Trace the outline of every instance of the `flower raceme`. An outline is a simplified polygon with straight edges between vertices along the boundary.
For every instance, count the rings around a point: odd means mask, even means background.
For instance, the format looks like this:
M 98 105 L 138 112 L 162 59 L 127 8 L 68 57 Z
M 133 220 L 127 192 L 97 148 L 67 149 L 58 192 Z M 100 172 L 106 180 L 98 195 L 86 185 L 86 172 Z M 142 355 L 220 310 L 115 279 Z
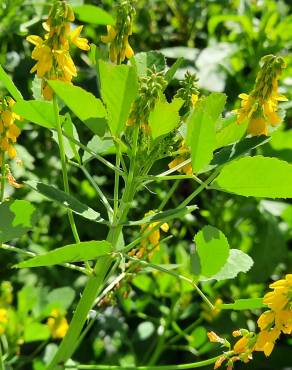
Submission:
M 20 121 L 21 117 L 12 111 L 12 108 L 15 102 L 11 97 L 7 97 L 0 101 L 0 164 L 1 166 L 6 152 L 9 158 L 11 159 L 15 158 L 17 154 L 16 150 L 14 146 L 20 134 L 20 130 L 15 123 L 16 121 Z
M 134 54 L 133 50 L 129 43 L 128 39 L 131 34 L 132 36 L 132 28 L 133 18 L 135 14 L 134 1 L 132 0 L 121 0 L 117 8 L 117 20 L 115 26 L 109 25 L 107 27 L 107 35 L 101 37 L 101 41 L 105 43 L 109 44 L 109 54 L 110 60 L 114 63 L 119 64 L 126 59 L 130 59 Z
M 71 30 L 71 26 L 70 22 L 73 22 L 75 18 L 72 8 L 64 1 L 58 1 L 55 2 L 49 14 L 47 21 L 43 23 L 43 27 L 47 32 L 44 38 L 34 35 L 27 36 L 27 40 L 35 46 L 31 58 L 37 61 L 31 70 L 31 73 L 36 72 L 38 77 L 42 79 L 42 93 L 45 99 L 52 100 L 53 92 L 47 82 L 49 80 L 59 80 L 71 83 L 73 77 L 77 77 L 77 69 L 70 55 L 70 47 L 72 44 L 84 51 L 88 51 L 90 47 L 87 39 L 80 37 L 83 26 L 79 26 Z
M 281 333 L 288 334 L 292 334 L 292 274 L 288 274 L 284 279 L 277 281 L 270 285 L 270 289 L 274 290 L 268 293 L 264 296 L 263 302 L 268 306 L 269 310 L 264 312 L 258 319 L 258 326 L 261 330 L 258 336 L 255 348 L 256 351 L 263 351 L 267 357 L 270 355 L 274 348 L 276 340 L 280 337 Z
M 281 123 L 282 119 L 278 114 L 278 102 L 288 100 L 285 96 L 278 94 L 278 80 L 282 71 L 286 65 L 282 58 L 271 55 L 268 55 L 262 58 L 263 64 L 257 76 L 255 86 L 250 94 L 241 94 L 238 96 L 242 99 L 241 107 L 233 112 L 237 112 L 237 123 L 240 124 L 248 120 L 248 133 L 252 135 L 268 135 L 268 131 L 269 125 L 274 127 Z
M 226 361 L 227 370 L 232 370 L 234 362 L 238 361 L 247 362 L 251 360 L 253 352 L 257 351 L 264 352 L 265 356 L 270 356 L 274 348 L 275 344 L 281 333 L 291 335 L 292 331 L 292 274 L 288 274 L 284 279 L 277 281 L 270 285 L 272 291 L 264 295 L 263 302 L 269 309 L 262 314 L 257 321 L 260 331 L 258 334 L 247 331 L 249 330 L 241 329 L 233 332 L 233 336 L 237 337 L 241 336 L 232 349 L 230 343 L 225 339 L 220 337 L 214 332 L 207 333 L 210 341 L 219 343 L 228 348 L 228 351 L 223 353 L 216 361 L 214 369 L 218 368 Z

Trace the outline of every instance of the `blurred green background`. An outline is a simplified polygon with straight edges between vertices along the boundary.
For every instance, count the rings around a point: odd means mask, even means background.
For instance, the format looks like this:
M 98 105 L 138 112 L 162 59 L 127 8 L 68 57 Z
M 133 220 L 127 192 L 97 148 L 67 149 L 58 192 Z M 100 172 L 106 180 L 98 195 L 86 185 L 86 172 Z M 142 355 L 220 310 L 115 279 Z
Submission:
M 280 80 L 280 91 L 290 99 L 292 95 L 292 0 L 221 0 L 138 0 L 134 31 L 129 41 L 136 52 L 156 50 L 164 54 L 170 66 L 179 57 L 186 58 L 173 83 L 174 90 L 187 70 L 196 73 L 199 79 L 198 85 L 202 94 L 215 91 L 227 93 L 227 109 L 231 110 L 238 105 L 238 94 L 251 91 L 261 57 L 272 53 L 283 57 L 288 64 Z M 163 364 L 192 362 L 216 355 L 221 350 L 207 341 L 207 330 L 213 330 L 228 337 L 233 330 L 239 327 L 255 329 L 258 312 L 222 312 L 212 316 L 193 290 L 168 275 L 145 272 L 128 277 L 121 285 L 98 309 L 98 318 L 74 357 L 82 363 L 101 363 L 126 365 Z M 171 240 L 163 244 L 152 260 L 157 263 L 179 263 L 182 273 L 192 246 L 193 235 L 203 226 L 209 223 L 225 232 L 231 246 L 249 253 L 254 260 L 254 265 L 248 274 L 240 274 L 235 280 L 205 283 L 202 288 L 212 301 L 220 299 L 227 303 L 239 298 L 262 297 L 270 282 L 292 271 L 292 204 L 288 201 L 256 200 L 210 191 L 203 193 L 198 200 L 199 210 L 191 216 L 173 222 L 170 227 Z M 43 323 L 48 304 L 57 300 L 69 319 L 86 280 L 77 273 L 59 267 L 17 271 L 10 268 L 22 258 L 1 250 L 0 258 L 1 262 L 2 300 L 8 288 L 4 281 L 10 281 L 13 287 L 13 303 L 7 303 L 16 315 L 11 330 L 4 335 L 9 353 L 7 369 L 27 369 L 42 370 L 59 342 L 48 338 L 44 332 L 41 338 L 36 323 Z M 37 83 L 29 72 L 34 62 L 30 59 L 31 48 L 25 39 L 28 34 L 43 35 L 42 22 L 47 15 L 50 3 L 39 0 L 0 0 L 0 63 L 11 76 L 25 98 L 31 99 L 37 91 Z M 13 173 L 18 180 L 37 179 L 62 187 L 57 146 L 48 131 L 26 122 L 18 146 L 18 154 L 24 165 L 12 164 Z M 33 232 L 12 243 L 20 248 L 40 252 L 74 242 L 63 210 L 24 188 L 15 192 L 11 196 L 32 201 L 37 205 L 39 217 Z M 272 140 L 260 148 L 260 153 L 280 158 L 292 163 L 292 122 L 291 103 L 287 101 L 285 122 L 272 136 Z M 292 369 L 292 339 L 282 337 L 268 361 L 259 353 L 250 364 L 238 368 L 262 370 Z M 138 193 L 130 219 L 138 219 L 151 209 L 158 208 L 172 183 L 163 182 Z M 78 169 L 70 168 L 71 190 L 78 198 L 102 213 L 102 208 L 91 185 Z M 93 57 L 76 52 L 75 60 L 79 70 L 75 83 L 98 95 Z M 92 160 L 88 168 L 109 199 L 112 199 L 114 179 L 112 173 L 98 162 Z M 105 237 L 106 229 L 77 218 L 81 240 L 101 239 Z M 84 29 L 85 36 L 102 50 L 106 47 L 100 41 L 100 36 L 106 33 L 106 27 L 87 23 Z M 184 181 L 178 186 L 167 207 L 179 204 L 193 190 L 193 182 Z M 115 1 L 77 1 L 69 1 L 73 5 L 94 4 L 114 14 Z M 91 135 L 81 123 L 77 129 L 83 144 L 92 139 Z M 140 230 L 126 231 L 125 239 L 131 241 Z M 157 173 L 167 169 L 167 160 L 154 169 Z M 58 288 L 53 298 L 48 298 L 48 292 Z M 7 93 L 0 82 L 0 95 Z M 114 156 L 108 155 L 109 160 L 114 160 Z

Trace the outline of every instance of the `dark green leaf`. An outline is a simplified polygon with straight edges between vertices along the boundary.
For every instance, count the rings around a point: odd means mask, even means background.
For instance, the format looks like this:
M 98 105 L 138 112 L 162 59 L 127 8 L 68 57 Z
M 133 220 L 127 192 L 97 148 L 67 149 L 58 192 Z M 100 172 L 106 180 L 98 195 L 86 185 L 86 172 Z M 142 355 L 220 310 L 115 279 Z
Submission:
M 13 201 L 5 202 L 0 205 L 0 243 L 3 243 L 13 239 L 21 236 L 29 231 L 33 227 L 36 220 L 36 209 L 32 204 L 27 201 L 23 200 L 15 200 Z
M 58 189 L 50 185 L 35 181 L 31 180 L 25 182 L 29 187 L 50 199 L 57 202 L 62 206 L 73 211 L 75 213 L 83 217 L 92 221 L 97 222 L 103 223 L 104 221 L 100 216 L 100 214 L 89 207 L 85 205 L 71 195 L 66 194 L 65 192 Z

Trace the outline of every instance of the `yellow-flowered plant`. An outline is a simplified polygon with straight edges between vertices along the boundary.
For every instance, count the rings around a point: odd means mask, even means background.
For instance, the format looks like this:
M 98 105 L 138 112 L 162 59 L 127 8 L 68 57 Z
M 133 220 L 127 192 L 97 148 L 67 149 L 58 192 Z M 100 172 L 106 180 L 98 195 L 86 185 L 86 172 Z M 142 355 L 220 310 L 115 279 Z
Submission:
M 110 60 L 114 63 L 119 64 L 126 59 L 130 59 L 134 54 L 133 50 L 129 43 L 129 36 L 132 35 L 133 18 L 135 14 L 134 1 L 132 0 L 121 0 L 117 8 L 117 13 L 116 22 L 114 26 L 110 25 L 107 26 L 107 35 L 101 37 L 101 41 L 109 44 L 109 52 Z
M 27 40 L 35 46 L 31 56 L 37 62 L 31 70 L 32 73 L 36 72 L 38 77 L 42 79 L 42 93 L 45 99 L 52 100 L 53 92 L 46 80 L 59 80 L 67 82 L 71 82 L 73 78 L 77 76 L 77 70 L 70 54 L 70 46 L 74 45 L 87 52 L 90 48 L 87 39 L 80 36 L 83 26 L 80 26 L 72 28 L 70 22 L 73 22 L 75 18 L 71 6 L 64 1 L 58 0 L 54 4 L 49 14 L 47 21 L 43 23 L 43 27 L 47 32 L 44 38 L 36 35 L 27 36 Z
M 235 344 L 233 349 L 227 340 L 220 337 L 215 332 L 208 332 L 209 341 L 220 343 L 229 349 L 218 358 L 215 364 L 214 369 L 218 368 L 226 361 L 227 370 L 231 370 L 235 361 L 241 361 L 246 363 L 252 360 L 252 355 L 254 351 L 264 352 L 267 357 L 271 354 L 274 348 L 276 340 L 280 337 L 281 333 L 290 335 L 292 332 L 292 274 L 288 274 L 284 279 L 275 282 L 269 286 L 274 291 L 267 293 L 264 297 L 263 302 L 269 309 L 262 314 L 257 321 L 260 333 L 254 333 L 244 329 L 237 330 L 232 333 L 234 337 L 242 336 Z
M 15 158 L 17 154 L 16 150 L 14 146 L 20 134 L 20 130 L 16 123 L 16 122 L 21 120 L 20 116 L 13 112 L 12 108 L 15 102 L 11 97 L 7 97 L 0 100 L 0 166 L 4 161 L 5 153 L 11 159 Z
M 169 227 L 168 223 L 164 223 L 157 229 L 156 226 L 160 223 L 158 222 L 154 222 L 150 224 L 142 224 L 141 226 L 141 230 L 143 234 L 149 234 L 147 237 L 142 240 L 141 245 L 138 251 L 134 251 L 137 258 L 141 258 L 146 254 L 147 254 L 149 259 L 151 259 L 153 255 L 153 253 L 157 250 L 159 250 L 160 246 L 159 244 L 161 236 L 160 229 L 165 232 L 168 232 L 169 228 Z M 155 212 L 153 211 L 149 211 L 143 216 L 145 217 L 150 216 L 155 214 Z M 156 228 L 155 230 L 152 229 Z
M 69 326 L 66 317 L 57 309 L 53 309 L 51 312 L 50 316 L 47 321 L 47 324 L 50 330 L 51 334 L 54 339 L 59 339 L 63 338 L 66 334 Z
M 241 94 L 238 96 L 242 99 L 241 108 L 234 111 L 237 113 L 237 122 L 240 124 L 248 120 L 248 133 L 252 135 L 268 135 L 270 125 L 274 127 L 280 124 L 282 120 L 278 113 L 278 101 L 287 101 L 286 97 L 278 93 L 278 81 L 282 71 L 286 65 L 283 58 L 270 55 L 268 55 L 262 58 L 262 66 L 257 76 L 255 86 L 250 94 Z
M 270 310 L 264 312 L 258 320 L 258 325 L 261 331 L 258 336 L 255 349 L 258 351 L 263 351 L 267 357 L 269 356 L 273 350 L 276 340 L 280 337 L 281 333 L 288 334 L 292 334 L 292 274 L 288 274 L 285 278 L 270 285 L 270 287 L 273 291 L 266 294 L 263 301 L 264 303 Z

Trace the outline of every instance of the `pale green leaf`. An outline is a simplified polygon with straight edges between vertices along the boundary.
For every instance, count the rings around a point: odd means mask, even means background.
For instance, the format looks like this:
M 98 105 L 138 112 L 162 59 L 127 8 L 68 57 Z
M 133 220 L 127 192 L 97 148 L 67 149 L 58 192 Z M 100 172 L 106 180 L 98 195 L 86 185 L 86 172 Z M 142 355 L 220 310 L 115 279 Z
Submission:
M 218 281 L 222 280 L 235 278 L 240 272 L 244 272 L 245 273 L 250 270 L 253 265 L 253 262 L 252 258 L 245 253 L 240 250 L 236 249 L 230 249 L 230 251 L 229 256 L 225 265 L 221 268 L 219 272 L 207 279 L 205 279 L 208 280 L 213 279 Z M 206 280 L 204 279 L 204 278 L 200 278 L 200 280 Z
M 131 60 L 132 65 L 136 67 L 138 76 L 140 77 L 147 76 L 147 73 L 148 75 L 150 70 L 154 65 L 155 67 L 157 72 L 160 72 L 165 70 L 166 66 L 166 61 L 164 55 L 156 51 L 150 51 L 146 52 L 142 52 L 135 55 Z
M 292 198 L 292 189 L 291 185 L 292 181 L 292 165 L 279 159 L 260 156 L 242 158 L 229 164 L 224 167 L 219 175 L 212 184 L 219 190 L 228 192 L 244 196 L 248 196 L 274 198 Z
M 166 134 L 170 132 L 176 128 L 180 120 L 179 110 L 184 103 L 182 99 L 174 99 L 172 103 L 165 102 L 160 100 L 156 103 L 154 108 L 151 112 L 149 116 L 149 123 L 151 130 L 151 134 L 154 140 L 158 137 Z
M 138 79 L 135 67 L 124 65 L 115 65 L 99 60 L 99 69 L 101 89 L 101 94 L 107 109 L 108 115 L 108 122 L 111 132 L 115 135 L 119 135 L 124 130 L 132 105 L 138 94 Z
M 21 262 L 13 267 L 20 268 L 27 268 L 45 266 L 49 266 L 66 263 L 73 262 L 79 262 L 96 259 L 98 257 L 106 255 L 112 251 L 112 247 L 110 243 L 106 241 L 90 241 L 86 242 L 82 242 L 75 244 L 68 245 L 60 248 L 55 249 L 46 253 L 38 255 L 25 261 Z
M 101 8 L 94 5 L 86 4 L 78 6 L 74 6 L 74 12 L 76 16 L 77 19 L 82 22 L 85 22 L 97 25 L 114 25 L 115 23 L 114 18 L 107 12 Z
M 197 173 L 202 169 L 209 164 L 213 157 L 213 152 L 216 147 L 216 123 L 224 107 L 226 96 L 220 93 L 212 93 L 206 98 L 198 102 L 188 120 L 187 127 L 187 143 L 191 149 L 191 154 L 193 171 Z
M 46 296 L 46 302 L 48 302 L 50 306 L 53 306 L 61 309 L 65 311 L 70 307 L 75 297 L 75 290 L 68 286 L 66 287 L 57 288 L 49 292 Z
M 54 114 L 54 109 L 52 103 L 44 101 L 31 100 L 27 101 L 23 100 L 19 100 L 13 107 L 13 111 L 18 114 L 25 119 L 40 126 L 51 129 L 56 127 L 56 120 Z
M 14 99 L 14 100 L 19 101 L 21 101 L 23 98 L 20 92 L 15 85 L 12 80 L 9 76 L 4 70 L 0 64 L 0 80 L 4 85 L 5 87 Z
M 196 246 L 196 252 L 199 259 L 200 269 L 200 275 L 207 277 L 211 277 L 220 271 L 227 261 L 229 254 L 229 244 L 227 239 L 223 233 L 218 229 L 209 225 L 202 228 L 203 229 L 196 234 L 194 239 Z
M 81 88 L 61 81 L 49 81 L 48 83 L 54 91 L 64 102 L 73 113 L 94 133 L 98 135 L 103 135 L 105 130 L 106 124 L 106 112 L 104 107 L 101 101 L 92 94 Z
M 29 324 L 28 322 L 24 329 L 24 342 L 27 343 L 38 341 L 46 341 L 50 336 L 50 332 L 49 328 L 46 324 L 42 324 L 37 322 L 30 322 Z

